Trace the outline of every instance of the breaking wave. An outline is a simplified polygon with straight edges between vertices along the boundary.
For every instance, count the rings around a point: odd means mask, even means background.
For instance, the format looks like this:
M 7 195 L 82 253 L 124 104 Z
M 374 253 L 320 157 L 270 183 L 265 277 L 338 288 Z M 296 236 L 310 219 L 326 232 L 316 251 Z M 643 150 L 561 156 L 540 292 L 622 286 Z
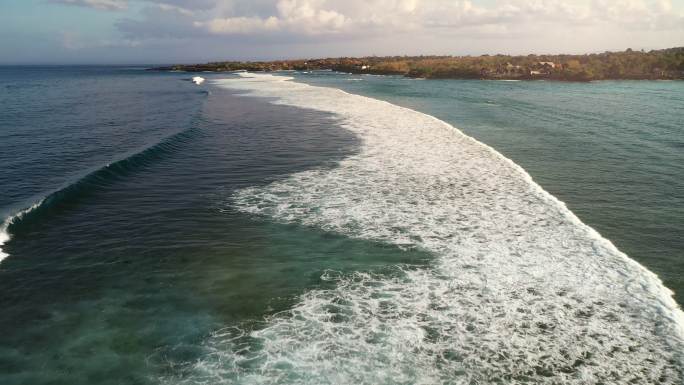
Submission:
M 266 186 L 239 190 L 229 203 L 245 212 L 315 227 L 353 237 L 428 250 L 438 257 L 430 268 L 396 267 L 396 274 L 353 273 L 348 275 L 328 273 L 321 278 L 334 282 L 333 288 L 306 291 L 292 309 L 268 318 L 264 326 L 252 331 L 236 328 L 219 331 L 206 342 L 211 353 L 193 365 L 187 376 L 169 382 L 194 383 L 425 383 L 478 384 L 492 383 L 581 384 L 593 383 L 682 384 L 684 315 L 657 276 L 615 248 L 613 244 L 581 221 L 561 202 L 537 185 L 524 170 L 499 153 L 437 118 L 389 103 L 332 89 L 291 82 L 291 78 L 268 75 L 241 74 L 242 78 L 215 81 L 219 86 L 242 90 L 249 96 L 277 98 L 274 103 L 337 113 L 343 127 L 358 135 L 362 142 L 360 152 L 340 162 L 336 169 L 304 171 Z
M 197 134 L 198 130 L 192 127 L 170 136 L 151 146 L 94 170 L 73 182 L 48 194 L 43 198 L 6 219 L 0 227 L 0 261 L 9 256 L 7 252 L 3 251 L 2 246 L 10 240 L 13 230 L 37 220 L 41 220 L 64 205 L 72 202 L 76 202 L 85 196 L 105 187 L 130 174 L 173 152 Z

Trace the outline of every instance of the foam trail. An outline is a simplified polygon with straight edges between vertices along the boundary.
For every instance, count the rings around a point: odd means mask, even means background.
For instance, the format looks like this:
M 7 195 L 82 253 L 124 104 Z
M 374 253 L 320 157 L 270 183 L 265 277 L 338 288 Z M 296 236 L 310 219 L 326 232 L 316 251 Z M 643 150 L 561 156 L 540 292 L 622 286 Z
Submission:
M 440 383 L 459 384 L 488 383 L 585 384 L 590 383 L 683 384 L 684 315 L 661 280 L 582 222 L 559 201 L 537 185 L 523 169 L 499 153 L 437 118 L 389 103 L 336 90 L 293 82 L 289 78 L 270 75 L 240 74 L 244 78 L 220 80 L 214 84 L 244 91 L 250 96 L 276 98 L 275 103 L 330 112 L 340 116 L 343 127 L 360 136 L 361 150 L 332 169 L 304 171 L 266 186 L 237 191 L 230 202 L 242 211 L 366 239 L 432 251 L 438 258 L 431 268 L 396 267 L 396 274 L 327 274 L 322 278 L 336 282 L 336 288 L 308 291 L 292 309 L 267 319 L 266 326 L 243 336 L 244 331 L 220 332 L 206 343 L 213 353 L 193 365 L 193 373 L 181 383 Z

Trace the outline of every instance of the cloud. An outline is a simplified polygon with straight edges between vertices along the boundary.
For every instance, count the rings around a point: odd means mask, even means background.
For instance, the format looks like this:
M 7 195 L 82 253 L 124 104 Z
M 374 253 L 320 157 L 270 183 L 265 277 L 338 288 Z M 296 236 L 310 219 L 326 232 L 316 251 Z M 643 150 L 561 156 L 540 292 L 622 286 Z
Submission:
M 192 1 L 188 0 L 47 0 L 48 2 L 58 4 L 87 7 L 101 10 L 114 11 L 119 11 L 128 9 L 129 4 L 133 2 L 143 3 L 147 3 L 165 11 L 172 10 L 184 13 L 192 13 L 192 10 L 203 10 L 215 8 L 222 0 L 196 0 Z
M 207 33 L 199 30 L 192 25 L 198 11 L 178 5 L 157 2 L 146 7 L 140 12 L 141 19 L 137 18 L 125 18 L 118 21 L 116 26 L 126 39 L 133 40 L 181 38 L 183 39 L 207 37 Z
M 192 24 L 198 28 L 205 29 L 212 34 L 242 34 L 265 33 L 280 31 L 287 31 L 295 34 L 322 35 L 334 34 L 347 30 L 349 19 L 337 11 L 323 8 L 320 1 L 282 0 L 276 3 L 276 14 L 268 17 L 253 17 L 238 16 L 222 18 L 216 18 L 205 21 L 196 21 Z
M 189 47 L 195 47 L 202 54 L 246 58 L 255 56 L 271 58 L 307 55 L 411 54 L 569 52 L 567 53 L 632 48 L 660 48 L 679 45 L 684 41 L 684 16 L 682 4 L 667 0 L 372 0 L 128 0 L 130 11 L 114 24 L 124 42 L 133 42 L 141 49 L 163 48 L 162 52 L 190 54 Z
M 110 11 L 119 11 L 127 9 L 128 4 L 126 0 L 48 0 L 52 3 L 86 7 Z
M 272 2 L 271 13 L 266 15 L 231 14 L 217 17 L 217 12 L 200 15 L 205 17 L 193 21 L 193 26 L 215 35 L 272 34 L 276 32 L 283 32 L 295 36 L 324 36 L 346 34 L 353 35 L 364 34 L 377 35 L 416 31 L 427 31 L 439 29 L 443 32 L 456 32 L 467 29 L 479 29 L 499 32 L 503 34 L 528 29 L 532 25 L 559 28 L 582 26 L 618 25 L 626 28 L 649 29 L 684 29 L 684 16 L 676 11 L 670 0 L 502 0 L 488 6 L 478 5 L 474 1 L 434 0 L 279 0 Z
M 167 22 L 157 22 L 156 17 L 168 21 L 170 13 L 185 16 L 176 20 L 179 37 L 193 28 L 208 35 L 271 35 L 286 32 L 289 36 L 310 38 L 314 36 L 377 36 L 404 32 L 440 30 L 453 33 L 463 30 L 476 30 L 499 31 L 503 34 L 528 30 L 539 30 L 539 26 L 553 26 L 560 28 L 579 26 L 597 26 L 609 24 L 632 30 L 680 30 L 684 28 L 684 14 L 673 6 L 672 0 L 499 0 L 483 3 L 472 0 L 47 0 L 51 2 L 112 11 L 124 10 L 131 3 L 147 4 L 142 13 L 143 19 L 128 17 L 118 24 L 122 31 L 128 35 L 141 32 L 148 36 L 173 35 Z

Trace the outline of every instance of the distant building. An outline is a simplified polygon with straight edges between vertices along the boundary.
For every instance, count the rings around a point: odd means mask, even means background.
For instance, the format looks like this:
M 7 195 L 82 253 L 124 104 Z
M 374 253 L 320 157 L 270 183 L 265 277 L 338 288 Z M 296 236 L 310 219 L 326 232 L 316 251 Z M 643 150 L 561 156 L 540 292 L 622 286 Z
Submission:
M 509 62 L 507 64 L 506 62 L 505 70 L 503 71 L 505 74 L 512 75 L 522 72 L 522 67 L 519 65 L 514 65 Z
M 555 63 L 553 62 L 537 62 L 530 70 L 530 75 L 534 76 L 537 75 L 550 75 L 553 69 L 557 67 Z

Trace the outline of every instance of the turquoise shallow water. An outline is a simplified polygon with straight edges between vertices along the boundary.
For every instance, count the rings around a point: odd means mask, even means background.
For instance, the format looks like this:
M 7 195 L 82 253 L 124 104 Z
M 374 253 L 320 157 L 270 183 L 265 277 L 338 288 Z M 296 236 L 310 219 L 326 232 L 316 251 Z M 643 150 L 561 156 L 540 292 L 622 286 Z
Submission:
M 120 67 L 9 67 L 0 69 L 0 213 L 7 217 L 46 198 L 38 207 L 9 225 L 10 240 L 1 247 L 9 256 L 0 263 L 0 309 L 0 379 L 2 384 L 293 383 L 336 383 L 347 377 L 311 377 L 316 370 L 333 369 L 325 358 L 330 354 L 359 366 L 337 371 L 356 373 L 356 383 L 415 383 L 423 364 L 457 384 L 470 378 L 537 383 L 569 378 L 581 381 L 583 361 L 610 362 L 612 356 L 578 345 L 578 351 L 564 352 L 567 363 L 549 368 L 503 355 L 487 359 L 500 365 L 487 368 L 452 346 L 427 363 L 397 360 L 401 353 L 387 348 L 390 333 L 362 333 L 373 324 L 344 327 L 355 311 L 354 297 L 371 298 L 376 307 L 357 304 L 366 314 L 402 317 L 409 299 L 404 291 L 440 257 L 424 249 L 353 237 L 327 228 L 251 214 L 233 205 L 236 192 L 265 187 L 306 171 L 335 170 L 341 161 L 359 156 L 362 140 L 344 127 L 341 118 L 330 113 L 269 103 L 274 99 L 243 98 L 210 82 L 228 75 L 212 74 L 204 87 L 193 86 L 185 74 L 153 73 Z M 659 276 L 678 294 L 684 292 L 684 146 L 684 86 L 677 82 L 612 82 L 580 84 L 534 82 L 432 81 L 328 73 L 294 74 L 298 81 L 343 89 L 428 113 L 455 125 L 514 160 L 582 219 Z M 466 348 L 470 333 L 487 327 L 474 316 L 447 332 L 430 324 L 431 313 L 445 305 L 435 302 L 405 323 L 416 322 L 423 334 L 419 342 L 404 334 L 416 358 L 429 351 L 421 343 L 437 343 L 462 334 Z M 260 352 L 299 344 L 314 335 L 309 362 L 275 361 Z M 675 362 L 652 362 L 662 373 L 663 383 L 673 383 Z M 483 315 L 500 305 L 474 295 L 457 305 L 465 309 L 478 297 Z M 573 310 L 567 318 L 588 318 L 603 305 L 594 303 Z M 527 320 L 537 341 L 544 341 L 548 323 Z M 633 349 L 635 372 L 641 369 L 639 343 L 607 349 Z M 476 290 L 456 282 L 445 293 Z M 356 206 L 340 201 L 334 210 L 354 211 Z M 356 335 L 359 351 L 344 351 Z M 605 318 L 630 326 L 616 315 L 604 314 Z M 541 314 L 554 309 L 516 310 Z M 502 368 L 509 375 L 486 377 Z M 304 324 L 306 334 L 294 333 Z M 511 338 L 500 334 L 501 344 Z

